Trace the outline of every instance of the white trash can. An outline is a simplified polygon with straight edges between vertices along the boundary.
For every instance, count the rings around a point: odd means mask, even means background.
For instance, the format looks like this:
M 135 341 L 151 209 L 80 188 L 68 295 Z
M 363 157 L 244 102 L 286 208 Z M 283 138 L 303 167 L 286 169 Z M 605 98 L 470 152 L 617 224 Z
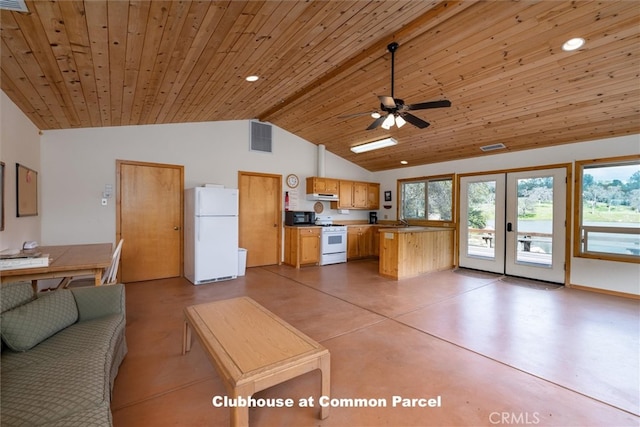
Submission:
M 243 248 L 239 248 L 238 251 L 238 276 L 244 276 L 246 271 L 246 264 L 247 250 Z

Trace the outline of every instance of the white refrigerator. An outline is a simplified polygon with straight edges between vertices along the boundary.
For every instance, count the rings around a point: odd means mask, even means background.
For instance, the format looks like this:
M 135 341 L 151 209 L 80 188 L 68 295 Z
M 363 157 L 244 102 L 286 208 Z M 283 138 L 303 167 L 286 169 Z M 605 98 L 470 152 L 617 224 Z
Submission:
M 184 268 L 186 278 L 195 285 L 237 278 L 238 269 L 238 189 L 233 189 L 206 187 L 196 187 L 185 190 L 185 231 Z

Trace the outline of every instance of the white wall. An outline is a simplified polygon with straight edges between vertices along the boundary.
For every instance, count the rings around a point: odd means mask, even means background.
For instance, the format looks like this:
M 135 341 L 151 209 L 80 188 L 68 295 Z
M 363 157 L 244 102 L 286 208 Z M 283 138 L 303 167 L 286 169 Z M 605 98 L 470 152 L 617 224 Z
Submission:
M 525 151 L 492 155 L 479 158 L 469 159 L 392 170 L 375 174 L 375 180 L 381 183 L 381 191 L 389 190 L 393 191 L 393 208 L 383 209 L 379 212 L 379 217 L 383 219 L 385 214 L 391 219 L 396 219 L 397 194 L 396 195 L 397 179 L 455 173 L 459 174 L 566 163 L 573 163 L 580 160 L 604 158 L 636 154 L 640 153 L 640 135 L 627 136 Z M 640 264 L 605 261 L 571 257 L 570 284 L 640 295 Z
M 23 242 L 29 240 L 41 241 L 41 216 L 17 217 L 16 200 L 16 162 L 39 172 L 38 177 L 41 184 L 43 176 L 40 163 L 40 140 L 39 131 L 8 97 L 4 92 L 0 91 L 0 161 L 5 163 L 4 207 L 5 219 L 5 226 L 4 231 L 0 231 L 0 250 L 11 248 L 20 248 Z M 42 212 L 41 197 L 39 197 L 39 211 Z M 37 195 L 42 196 L 41 185 Z
M 0 249 L 18 247 L 26 240 L 37 240 L 44 244 L 115 241 L 115 204 L 113 198 L 107 207 L 101 207 L 100 202 L 105 183 L 115 185 L 115 159 L 185 165 L 185 187 L 207 182 L 220 183 L 230 187 L 237 187 L 237 170 L 282 174 L 296 173 L 304 183 L 305 177 L 316 175 L 317 146 L 274 126 L 274 154 L 248 152 L 249 121 L 242 121 L 45 131 L 42 137 L 38 137 L 38 130 L 2 92 L 0 96 L 0 160 L 6 162 L 5 231 L 0 232 Z M 395 219 L 397 198 L 395 181 L 400 178 L 454 173 L 468 173 L 572 162 L 579 160 L 637 154 L 640 150 L 640 136 L 635 135 L 520 152 L 499 154 L 478 158 L 371 173 L 327 152 L 325 164 L 326 176 L 357 180 L 381 182 L 381 191 L 389 190 L 393 192 L 392 208 L 379 210 L 379 218 Z M 571 284 L 640 295 L 640 265 L 571 257 Z M 16 161 L 39 171 L 39 217 L 15 218 L 15 165 Z M 337 223 L 341 219 L 367 219 L 367 212 L 351 211 L 349 215 L 340 215 L 324 201 L 325 215 L 332 215 Z M 304 200 L 304 189 L 301 184 L 297 209 L 310 210 L 314 203 Z
M 41 142 L 43 179 L 42 184 L 42 241 L 46 244 L 97 242 L 113 242 L 115 238 L 115 200 L 111 199 L 105 208 L 100 203 L 105 184 L 115 185 L 116 159 L 185 165 L 185 188 L 207 183 L 217 183 L 236 189 L 238 170 L 287 175 L 296 173 L 302 182 L 298 188 L 299 204 L 291 209 L 312 210 L 314 202 L 305 201 L 305 177 L 317 175 L 317 146 L 277 127 L 273 126 L 273 153 L 249 152 L 249 121 L 225 121 L 218 122 L 97 128 L 44 131 Z M 373 174 L 330 153 L 325 154 L 325 171 L 327 176 L 369 181 L 373 179 Z M 368 219 L 368 212 L 351 211 L 348 216 L 340 215 L 349 219 Z M 324 201 L 325 213 L 339 215 Z

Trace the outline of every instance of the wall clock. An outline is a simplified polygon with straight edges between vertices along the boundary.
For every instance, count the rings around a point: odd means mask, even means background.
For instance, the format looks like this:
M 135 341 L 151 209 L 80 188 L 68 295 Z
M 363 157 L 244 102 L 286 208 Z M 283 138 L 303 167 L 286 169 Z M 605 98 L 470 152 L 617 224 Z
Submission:
M 292 188 L 296 188 L 299 184 L 299 180 L 296 174 L 289 174 L 286 179 L 286 184 L 287 182 L 288 187 Z

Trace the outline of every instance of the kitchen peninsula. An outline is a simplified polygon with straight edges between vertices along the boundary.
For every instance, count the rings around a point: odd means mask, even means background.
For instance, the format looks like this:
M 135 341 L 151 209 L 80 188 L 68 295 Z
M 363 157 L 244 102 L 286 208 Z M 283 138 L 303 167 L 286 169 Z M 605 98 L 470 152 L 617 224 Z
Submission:
M 408 226 L 410 227 L 400 227 L 380 228 L 379 275 L 397 280 L 417 276 L 424 273 L 452 268 L 454 264 L 453 256 L 454 250 L 454 228 Z

